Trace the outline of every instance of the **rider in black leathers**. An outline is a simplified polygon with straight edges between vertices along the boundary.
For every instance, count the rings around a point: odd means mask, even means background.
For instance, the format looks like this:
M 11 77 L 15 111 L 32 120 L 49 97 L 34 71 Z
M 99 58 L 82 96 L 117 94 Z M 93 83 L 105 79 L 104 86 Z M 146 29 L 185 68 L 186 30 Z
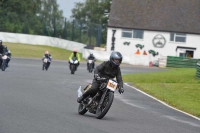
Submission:
M 6 52 L 4 45 L 2 44 L 2 40 L 0 40 L 0 67 L 2 64 L 2 56 L 5 55 L 5 50 Z
M 11 53 L 9 49 L 8 49 L 6 45 L 4 45 L 5 54 L 6 54 L 8 58 L 7 59 L 7 63 L 6 61 L 7 65 L 6 63 L 7 67 L 9 66 L 8 63 L 10 62 L 11 58 Z
M 123 81 L 122 79 L 120 67 L 119 67 L 122 61 L 122 57 L 121 53 L 117 52 L 112 52 L 110 56 L 110 60 L 104 62 L 98 66 L 96 68 L 94 72 L 94 77 L 92 85 L 93 86 L 80 97 L 77 100 L 78 104 L 79 103 L 83 100 L 88 96 L 90 95 L 93 96 L 98 92 L 98 89 L 101 84 L 100 82 L 95 79 L 102 77 L 108 78 L 112 78 L 116 77 L 117 81 L 119 85 L 118 90 L 120 94 L 124 92 L 123 85 Z
M 89 65 L 88 60 L 93 60 L 94 61 L 93 64 L 93 70 L 95 67 L 95 63 L 96 59 L 94 55 L 91 53 L 90 54 L 87 59 L 87 70 L 89 70 Z

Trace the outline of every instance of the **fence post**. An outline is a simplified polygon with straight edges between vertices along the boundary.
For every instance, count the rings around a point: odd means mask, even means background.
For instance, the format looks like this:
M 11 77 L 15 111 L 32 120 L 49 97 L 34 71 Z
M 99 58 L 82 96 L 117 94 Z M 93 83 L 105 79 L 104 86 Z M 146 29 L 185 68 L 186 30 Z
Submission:
M 66 21 L 66 17 L 65 19 L 64 30 L 63 39 L 67 39 L 67 28 Z
M 98 25 L 97 36 L 97 47 L 100 47 L 101 41 L 101 33 L 102 29 L 101 25 Z
M 72 27 L 72 34 L 71 38 L 72 36 L 71 41 L 74 41 L 74 23 L 75 23 L 73 18 Z
M 198 64 L 197 62 L 196 73 L 196 77 L 200 79 L 200 61 Z

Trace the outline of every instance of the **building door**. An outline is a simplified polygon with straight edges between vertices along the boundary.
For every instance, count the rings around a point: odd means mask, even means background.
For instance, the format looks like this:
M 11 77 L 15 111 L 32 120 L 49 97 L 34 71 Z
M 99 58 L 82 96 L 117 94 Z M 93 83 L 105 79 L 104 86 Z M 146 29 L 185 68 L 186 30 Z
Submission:
M 193 58 L 194 52 L 195 51 L 186 50 L 185 57 L 192 58 Z

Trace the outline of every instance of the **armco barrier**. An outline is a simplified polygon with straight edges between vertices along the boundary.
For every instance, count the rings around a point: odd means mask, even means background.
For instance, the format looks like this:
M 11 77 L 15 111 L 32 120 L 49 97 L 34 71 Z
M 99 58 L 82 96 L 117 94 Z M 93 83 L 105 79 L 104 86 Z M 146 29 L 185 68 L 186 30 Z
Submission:
M 196 73 L 196 77 L 200 79 L 200 61 L 198 64 L 197 62 Z
M 198 61 L 200 61 L 199 59 L 188 58 L 180 57 L 167 56 L 167 67 L 183 68 L 196 68 L 196 65 Z

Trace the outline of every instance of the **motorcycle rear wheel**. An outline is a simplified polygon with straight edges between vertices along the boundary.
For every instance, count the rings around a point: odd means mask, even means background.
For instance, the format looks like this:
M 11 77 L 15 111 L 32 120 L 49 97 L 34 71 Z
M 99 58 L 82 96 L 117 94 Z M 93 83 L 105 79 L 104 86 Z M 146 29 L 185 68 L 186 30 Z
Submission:
M 100 108 L 98 106 L 96 113 L 96 117 L 97 119 L 101 119 L 106 115 L 110 108 L 113 102 L 114 97 L 114 93 L 112 92 L 108 92 L 106 95 L 104 100 Z

